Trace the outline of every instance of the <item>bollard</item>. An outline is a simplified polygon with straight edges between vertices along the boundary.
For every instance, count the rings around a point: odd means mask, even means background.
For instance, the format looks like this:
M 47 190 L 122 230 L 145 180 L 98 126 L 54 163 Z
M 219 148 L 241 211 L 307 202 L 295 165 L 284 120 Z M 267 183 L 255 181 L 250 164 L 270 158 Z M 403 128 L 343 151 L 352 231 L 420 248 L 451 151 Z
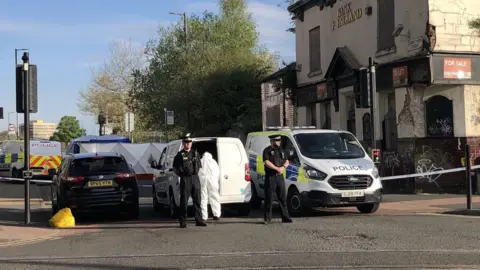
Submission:
M 466 193 L 467 199 L 467 210 L 471 210 L 472 208 L 472 188 L 471 173 L 470 154 L 470 148 L 469 144 L 466 144 L 465 147 L 465 161 L 466 167 L 465 165 L 466 175 L 466 181 L 467 181 L 466 185 L 467 195 Z

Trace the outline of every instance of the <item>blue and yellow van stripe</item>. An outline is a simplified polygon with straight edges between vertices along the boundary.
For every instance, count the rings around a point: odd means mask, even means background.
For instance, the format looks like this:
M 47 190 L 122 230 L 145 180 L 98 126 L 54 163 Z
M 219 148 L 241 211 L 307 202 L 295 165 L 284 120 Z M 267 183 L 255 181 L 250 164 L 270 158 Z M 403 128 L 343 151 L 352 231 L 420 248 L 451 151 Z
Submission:
M 287 179 L 294 182 L 304 182 L 309 181 L 305 174 L 303 167 L 291 164 L 284 170 L 283 176 Z M 249 162 L 250 170 L 259 174 L 265 175 L 265 170 L 264 166 L 263 157 L 260 155 L 253 154 L 249 154 Z M 293 140 L 291 133 L 284 131 L 262 131 L 260 132 L 255 132 L 249 133 L 249 136 L 269 136 L 274 134 L 279 135 L 286 136 Z
M 308 181 L 308 179 L 305 175 L 304 170 L 303 168 L 296 165 L 291 164 L 284 170 L 283 174 L 284 178 L 290 181 L 295 182 L 304 182 Z M 265 175 L 265 168 L 262 156 L 261 155 L 249 154 L 249 166 L 251 171 L 261 175 Z

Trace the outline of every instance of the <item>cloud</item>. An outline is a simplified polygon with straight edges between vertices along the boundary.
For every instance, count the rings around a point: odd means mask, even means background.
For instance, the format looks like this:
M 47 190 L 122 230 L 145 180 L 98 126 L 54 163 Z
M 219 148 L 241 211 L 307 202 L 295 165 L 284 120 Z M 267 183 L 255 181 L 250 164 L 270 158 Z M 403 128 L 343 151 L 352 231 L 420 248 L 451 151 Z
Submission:
M 257 25 L 257 30 L 259 33 L 259 37 L 260 43 L 268 47 L 269 50 L 282 56 L 290 59 L 294 58 L 295 52 L 294 42 L 295 38 L 294 34 L 287 32 L 286 30 L 291 27 L 291 18 L 287 10 L 274 4 L 268 4 L 257 1 L 248 1 L 248 10 L 251 14 Z M 211 1 L 204 1 L 189 4 L 187 7 L 188 12 L 200 13 L 206 10 L 217 13 L 218 11 L 218 3 Z

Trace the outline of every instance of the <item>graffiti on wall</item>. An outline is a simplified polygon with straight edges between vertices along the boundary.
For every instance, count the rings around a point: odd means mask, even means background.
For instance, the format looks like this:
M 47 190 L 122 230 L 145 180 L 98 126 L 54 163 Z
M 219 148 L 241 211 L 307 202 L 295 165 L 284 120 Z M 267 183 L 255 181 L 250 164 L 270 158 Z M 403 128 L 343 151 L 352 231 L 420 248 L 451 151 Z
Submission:
M 447 169 L 453 168 L 453 156 L 449 153 L 443 151 L 437 148 L 432 148 L 431 146 L 421 145 L 421 151 L 416 159 L 415 169 L 417 173 L 436 172 L 440 172 Z M 440 177 L 441 173 L 437 174 L 419 177 L 415 180 L 426 180 L 430 183 L 435 184 L 439 188 L 441 187 L 437 181 Z
M 383 165 L 386 173 L 390 175 L 403 174 L 408 174 L 412 172 L 410 168 L 413 161 L 413 153 L 409 152 L 410 151 L 405 151 L 401 153 L 397 151 L 385 151 L 383 154 L 383 160 L 384 164 Z

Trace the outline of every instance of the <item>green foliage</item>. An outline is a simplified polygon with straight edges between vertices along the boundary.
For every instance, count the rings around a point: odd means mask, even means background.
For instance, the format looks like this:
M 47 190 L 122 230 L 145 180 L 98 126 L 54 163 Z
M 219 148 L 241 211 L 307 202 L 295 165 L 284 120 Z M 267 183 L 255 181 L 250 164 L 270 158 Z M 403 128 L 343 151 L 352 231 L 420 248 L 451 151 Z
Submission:
M 287 98 L 288 99 L 294 104 L 296 103 L 296 96 L 297 80 L 296 67 L 295 62 L 291 62 L 289 65 L 283 64 L 286 66 L 282 69 L 282 73 L 279 77 L 274 83 L 274 87 L 276 91 L 283 91 L 285 90 Z
M 160 27 L 158 39 L 152 39 L 147 46 L 149 62 L 148 68 L 134 71 L 135 91 L 131 93 L 133 104 L 137 118 L 142 120 L 146 130 L 163 130 L 165 118 L 164 109 L 173 110 L 175 114 L 175 130 L 181 133 L 188 130 L 197 136 L 206 135 L 224 135 L 226 131 L 234 127 L 247 131 L 261 128 L 261 119 L 260 80 L 274 70 L 277 58 L 258 45 L 258 35 L 254 21 L 249 13 L 244 0 L 219 0 L 220 14 L 205 11 L 202 15 L 191 15 L 188 19 L 188 42 L 185 44 L 182 22 L 168 27 Z M 187 127 L 187 112 L 189 108 L 191 117 L 191 125 Z
M 86 134 L 86 130 L 81 128 L 79 122 L 76 118 L 75 116 L 63 116 L 60 120 L 59 124 L 58 124 L 56 132 L 54 133 L 50 139 L 50 140 L 62 142 L 69 142 L 73 139 L 82 136 Z
M 479 18 L 469 21 L 469 27 L 473 29 L 480 30 L 480 18 Z

